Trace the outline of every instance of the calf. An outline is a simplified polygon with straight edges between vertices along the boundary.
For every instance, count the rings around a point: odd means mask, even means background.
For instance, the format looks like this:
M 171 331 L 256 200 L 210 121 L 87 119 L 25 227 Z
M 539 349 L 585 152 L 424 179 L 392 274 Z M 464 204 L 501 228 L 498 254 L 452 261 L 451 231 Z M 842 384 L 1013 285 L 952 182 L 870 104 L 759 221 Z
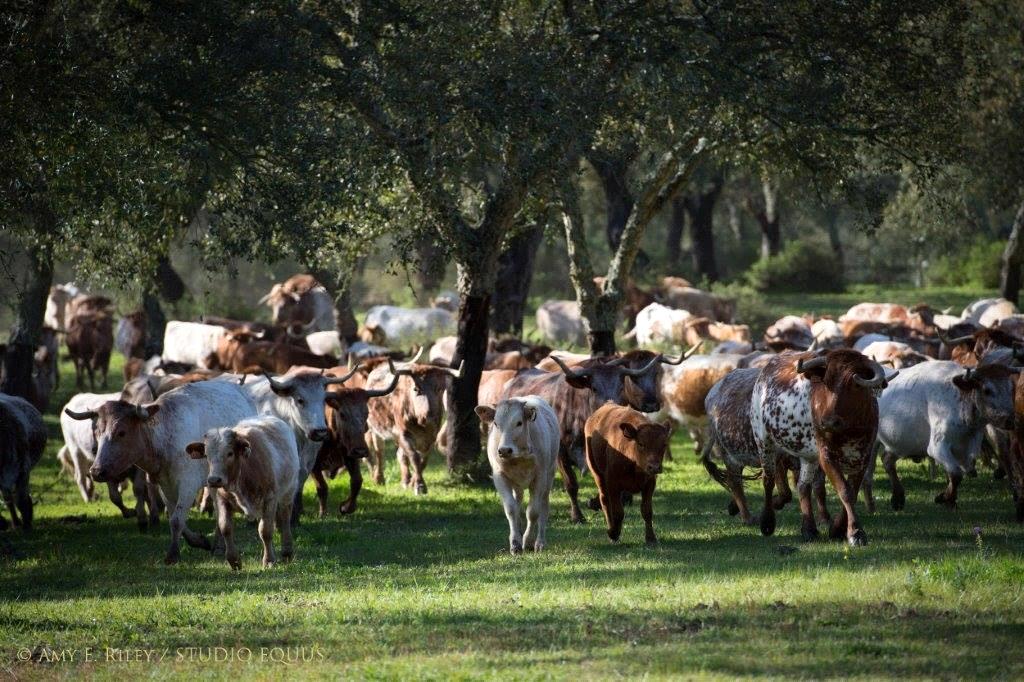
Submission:
M 122 394 L 116 393 L 101 394 L 83 393 L 71 398 L 60 415 L 60 423 L 64 444 L 62 450 L 71 466 L 73 475 L 83 500 L 88 503 L 92 500 L 93 490 L 92 480 L 87 474 L 96 457 L 96 440 L 91 423 L 72 418 L 70 414 L 96 410 L 106 402 L 119 400 Z M 159 521 L 159 511 L 156 498 L 156 488 L 148 484 L 145 472 L 134 466 L 107 480 L 108 498 L 121 512 L 123 519 L 135 516 L 140 531 L 155 528 Z M 131 480 L 136 502 L 134 511 L 125 506 L 120 488 L 121 483 L 127 479 Z
M 546 544 L 546 528 L 549 509 L 549 497 L 553 482 L 559 443 L 559 428 L 556 414 L 549 404 L 537 396 L 504 400 L 495 405 L 479 405 L 475 410 L 482 423 L 491 426 L 487 441 L 487 455 L 491 466 L 494 485 L 500 496 L 509 526 L 509 546 L 511 554 L 517 554 L 525 548 L 540 552 Z M 522 501 L 527 488 L 530 492 L 530 500 L 526 511 L 527 521 L 525 537 L 522 530 Z
M 443 394 L 449 385 L 451 377 L 461 377 L 462 367 L 458 370 L 414 363 L 402 363 L 393 373 L 389 366 L 380 365 L 370 373 L 366 383 L 367 390 L 380 389 L 391 384 L 395 375 L 401 377 L 397 387 L 386 400 L 376 400 L 370 407 L 367 423 L 371 433 L 370 445 L 373 458 L 372 466 L 375 479 L 383 479 L 383 441 L 395 439 L 403 489 L 412 487 L 416 495 L 428 493 L 423 474 L 429 454 L 437 438 L 443 416 Z
M 95 390 L 95 373 L 100 371 L 102 387 L 106 387 L 110 356 L 113 346 L 112 318 L 104 313 L 88 313 L 74 312 L 69 323 L 66 341 L 76 372 L 76 384 L 79 389 L 83 389 L 84 375 L 88 375 L 90 389 Z
M 641 512 L 645 525 L 645 540 L 648 545 L 656 544 L 657 540 L 653 526 L 652 500 L 658 474 L 662 472 L 662 463 L 667 451 L 671 432 L 669 427 L 651 422 L 640 413 L 627 407 L 605 404 L 596 410 L 587 420 L 584 428 L 586 461 L 598 488 L 600 504 L 606 519 L 609 539 L 616 543 L 620 538 L 624 514 L 622 494 L 641 493 Z
M 947 471 L 948 485 L 935 499 L 936 503 L 952 507 L 956 504 L 958 489 L 964 475 L 972 470 L 984 437 L 986 423 L 1001 429 L 1011 429 L 1014 425 L 1014 400 L 1012 380 L 1021 369 L 998 364 L 982 364 L 976 369 L 966 368 L 950 361 L 933 361 L 903 370 L 881 397 L 878 439 L 883 448 L 882 462 L 892 484 L 892 508 L 902 510 L 905 504 L 905 493 L 894 466 L 898 459 L 908 457 L 919 461 L 927 455 Z
M 808 541 L 819 534 L 811 511 L 810 494 L 820 466 L 838 493 L 843 509 L 832 521 L 830 532 L 831 537 L 846 537 L 851 546 L 864 545 L 868 541 L 853 508 L 866 469 L 873 454 L 879 411 L 876 395 L 887 383 L 883 367 L 856 351 L 843 349 L 808 353 L 784 353 L 771 359 L 761 371 L 753 390 L 749 414 L 764 473 L 765 502 L 761 520 L 762 534 L 769 535 L 775 531 L 775 512 L 772 501 L 777 465 L 789 454 L 801 459 L 801 473 L 798 487 L 802 520 L 802 536 Z
M 114 479 L 134 465 L 145 471 L 158 488 L 168 508 L 172 542 L 164 559 L 168 565 L 180 560 L 180 542 L 182 534 L 190 545 L 210 550 L 210 545 L 206 538 L 186 527 L 187 514 L 207 478 L 205 465 L 182 455 L 185 447 L 203 436 L 210 429 L 233 425 L 246 418 L 256 416 L 256 405 L 242 387 L 226 381 L 205 381 L 190 384 L 160 396 L 155 402 L 139 405 L 120 400 L 108 401 L 95 410 L 76 412 L 65 409 L 65 413 L 74 419 L 93 420 L 98 453 L 90 470 L 93 481 L 102 482 Z
M 241 421 L 231 427 L 221 427 L 208 430 L 201 441 L 189 443 L 185 449 L 192 460 L 206 460 L 208 464 L 207 484 L 217 491 L 218 529 L 225 542 L 225 558 L 234 571 L 241 569 L 241 559 L 233 537 L 233 512 L 238 509 L 248 517 L 258 519 L 258 531 L 263 547 L 262 567 L 271 567 L 276 561 L 273 546 L 273 535 L 275 522 L 281 535 L 281 555 L 286 562 L 294 556 L 291 528 L 291 507 L 299 484 L 299 457 L 290 426 L 274 416 L 262 416 Z
M 10 512 L 13 525 L 20 525 L 25 532 L 31 531 L 33 520 L 33 506 L 29 485 L 30 473 L 40 459 L 47 441 L 46 430 L 41 413 L 23 398 L 0 393 L 0 491 Z M 5 530 L 9 524 L 0 514 L 0 530 Z
M 329 490 L 324 474 L 325 470 L 331 474 L 344 467 L 350 475 L 350 490 L 348 498 L 339 506 L 339 514 L 352 514 L 356 509 L 358 496 L 362 486 L 361 460 L 369 456 L 366 440 L 370 400 L 386 396 L 395 390 L 400 379 L 389 357 L 388 361 L 392 379 L 391 385 L 381 389 L 346 387 L 327 393 L 325 417 L 330 434 L 321 447 L 311 473 L 314 479 L 319 503 L 320 517 L 326 516 Z

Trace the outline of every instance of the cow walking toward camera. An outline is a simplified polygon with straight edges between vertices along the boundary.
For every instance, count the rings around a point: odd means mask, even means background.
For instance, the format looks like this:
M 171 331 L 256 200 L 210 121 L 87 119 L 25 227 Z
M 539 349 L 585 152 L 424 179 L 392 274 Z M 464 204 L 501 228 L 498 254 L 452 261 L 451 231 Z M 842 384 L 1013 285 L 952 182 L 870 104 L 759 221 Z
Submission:
M 258 521 L 258 532 L 263 546 L 262 567 L 274 566 L 276 559 L 273 547 L 273 536 L 275 523 L 281 535 L 281 555 L 285 561 L 290 560 L 294 553 L 291 526 L 291 508 L 300 480 L 299 457 L 291 427 L 277 417 L 263 416 L 244 420 L 231 427 L 214 428 L 206 432 L 202 440 L 188 444 L 185 449 L 191 459 L 209 463 L 206 484 L 217 491 L 218 528 L 225 542 L 225 559 L 234 570 L 241 569 L 241 559 L 233 537 L 234 527 L 233 514 L 236 510 Z
M 27 532 L 31 530 L 33 519 L 33 503 L 30 495 L 29 484 L 30 473 L 40 459 L 47 440 L 46 431 L 40 412 L 23 398 L 0 393 L 0 490 L 12 517 L 12 523 Z M 0 530 L 6 529 L 8 525 L 6 520 L 0 515 Z
M 668 450 L 671 431 L 669 427 L 652 422 L 637 410 L 608 403 L 602 406 L 587 419 L 584 430 L 586 461 L 598 487 L 600 504 L 606 518 L 609 538 L 617 543 L 621 534 L 624 512 L 622 498 L 624 493 L 641 493 L 641 512 L 645 525 L 645 540 L 648 545 L 656 544 L 657 540 L 653 526 L 653 510 L 652 501 L 658 475 L 662 470 L 662 464 Z
M 487 452 L 495 487 L 501 497 L 510 532 L 509 539 L 510 552 L 515 555 L 528 548 L 540 552 L 546 544 L 546 528 L 549 510 L 549 496 L 553 484 L 556 459 L 558 454 L 560 430 L 556 414 L 550 405 L 537 395 L 500 401 L 496 406 L 480 405 L 475 410 L 482 423 L 491 426 L 487 441 Z M 522 500 L 526 489 L 530 490 L 530 498 L 526 513 L 527 520 L 525 536 L 522 529 Z
M 882 366 L 856 351 L 843 349 L 823 352 L 781 353 L 766 364 L 754 385 L 749 414 L 762 466 L 765 497 L 760 530 L 770 536 L 775 530 L 775 511 L 772 501 L 777 466 L 790 454 L 800 459 L 801 469 L 798 487 L 802 520 L 802 535 L 806 541 L 818 537 L 818 532 L 811 509 L 811 491 L 820 468 L 834 486 L 843 508 L 832 520 L 830 537 L 837 538 L 845 536 L 851 545 L 865 545 L 867 537 L 854 510 L 856 497 L 874 450 L 879 410 L 876 394 L 886 386 L 886 377 Z

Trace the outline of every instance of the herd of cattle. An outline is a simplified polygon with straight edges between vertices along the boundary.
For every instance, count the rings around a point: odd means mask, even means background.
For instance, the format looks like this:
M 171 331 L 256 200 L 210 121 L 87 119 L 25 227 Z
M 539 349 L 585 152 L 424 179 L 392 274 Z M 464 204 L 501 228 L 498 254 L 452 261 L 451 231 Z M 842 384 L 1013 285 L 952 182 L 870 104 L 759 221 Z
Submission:
M 957 317 L 925 306 L 861 303 L 837 319 L 789 316 L 776 321 L 755 344 L 747 325 L 734 324 L 732 303 L 668 277 L 655 293 L 629 286 L 624 311 L 632 339 L 642 346 L 693 346 L 676 358 L 643 347 L 610 357 L 589 357 L 513 339 L 492 340 L 479 388 L 477 414 L 486 435 L 487 455 L 508 521 L 511 552 L 542 549 L 555 470 L 560 472 L 574 522 L 583 522 L 576 469 L 591 472 L 599 491 L 587 506 L 604 512 L 610 539 L 618 541 L 628 500 L 639 493 L 646 540 L 654 543 L 652 498 L 674 427 L 687 428 L 710 476 L 730 493 L 729 512 L 771 535 L 778 510 L 793 499 L 789 478 L 797 489 L 803 538 L 817 537 L 819 520 L 836 537 L 858 546 L 868 541 L 854 505 L 863 487 L 868 511 L 874 511 L 872 485 L 877 451 L 892 485 L 892 507 L 902 509 L 906 498 L 894 464 L 902 457 L 942 466 L 948 483 L 935 502 L 954 507 L 963 476 L 974 476 L 979 458 L 1009 480 L 1018 521 L 1024 521 L 1024 384 L 1016 380 L 1024 357 L 1024 317 L 1005 299 L 978 300 Z M 339 513 L 356 511 L 365 458 L 375 483 L 384 483 L 384 441 L 395 441 L 402 487 L 425 495 L 424 470 L 432 449 L 446 450 L 444 393 L 463 370 L 451 367 L 454 350 L 452 296 L 440 296 L 431 309 L 378 306 L 367 312 L 360 342 L 348 346 L 337 336 L 332 299 L 310 275 L 297 275 L 277 285 L 261 300 L 272 309 L 270 325 L 208 316 L 197 322 L 171 321 L 166 326 L 161 356 L 144 359 L 146 325 L 143 313 L 126 314 L 115 324 L 111 300 L 62 285 L 53 288 L 46 310 L 46 333 L 35 359 L 30 400 L 0 394 L 0 485 L 14 524 L 29 529 L 33 519 L 28 475 L 43 453 L 46 436 L 41 416 L 56 380 L 57 342 L 62 335 L 76 368 L 78 387 L 106 385 L 109 358 L 115 346 L 128 358 L 121 392 L 76 394 L 60 413 L 64 443 L 57 456 L 87 502 L 95 498 L 94 483 L 105 483 L 110 500 L 145 531 L 166 511 L 172 532 L 166 562 L 178 561 L 181 538 L 194 547 L 221 551 L 234 569 L 242 564 L 232 536 L 235 511 L 257 520 L 265 566 L 274 563 L 273 531 L 280 530 L 282 559 L 293 556 L 292 530 L 302 516 L 302 487 L 308 476 L 314 478 L 321 517 L 328 513 L 328 478 L 347 470 L 352 484 Z M 576 304 L 551 300 L 537 309 L 538 330 L 552 343 L 582 341 Z M 218 515 L 213 543 L 187 526 L 188 511 L 197 505 Z M 743 481 L 757 479 L 763 484 L 764 502 L 760 515 L 749 511 Z M 837 494 L 841 509 L 833 516 L 826 505 L 826 477 Z M 126 508 L 120 492 L 130 482 L 136 508 Z

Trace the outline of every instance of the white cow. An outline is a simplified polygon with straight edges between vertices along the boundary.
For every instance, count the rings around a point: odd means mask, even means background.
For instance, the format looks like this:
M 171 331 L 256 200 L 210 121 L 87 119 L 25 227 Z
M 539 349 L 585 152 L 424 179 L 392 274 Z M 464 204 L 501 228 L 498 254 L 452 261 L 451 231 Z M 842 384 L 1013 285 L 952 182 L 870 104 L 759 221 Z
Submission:
M 72 419 L 95 420 L 94 431 L 97 437 L 97 454 L 90 471 L 93 481 L 102 482 L 114 479 L 134 465 L 142 469 L 157 486 L 167 506 L 171 533 L 171 543 L 165 558 L 167 564 L 177 563 L 180 557 L 180 542 L 182 534 L 190 545 L 208 550 L 212 547 L 204 536 L 189 529 L 186 522 L 188 510 L 192 507 L 207 478 L 206 465 L 185 455 L 186 445 L 202 438 L 209 429 L 233 425 L 246 418 L 256 416 L 256 405 L 238 383 L 223 381 L 205 381 L 189 384 L 160 396 L 155 402 L 138 405 L 119 400 L 106 402 L 97 409 L 80 412 L 64 410 Z
M 83 293 L 78 287 L 71 283 L 53 285 L 49 293 L 44 314 L 44 326 L 60 331 L 67 330 L 66 324 L 70 319 L 70 306 L 73 299 Z
M 517 554 L 525 548 L 540 552 L 545 546 L 550 493 L 553 483 L 560 432 L 557 416 L 551 406 L 539 396 L 532 395 L 504 400 L 495 406 L 479 405 L 475 411 L 483 423 L 491 425 L 487 443 L 488 459 L 492 469 L 494 484 L 501 498 L 510 529 L 509 544 L 511 554 Z M 526 489 L 530 490 L 525 537 L 522 530 L 522 500 Z
M 162 360 L 166 362 L 175 362 L 184 363 L 202 368 L 209 368 L 208 359 L 216 353 L 219 341 L 226 333 L 225 328 L 217 325 L 172 320 L 167 323 L 164 336 Z
M 450 311 L 438 308 L 422 308 L 410 309 L 393 306 L 374 306 L 367 312 L 363 329 L 360 333 L 361 338 L 366 342 L 398 349 L 410 347 L 417 344 L 424 345 L 442 336 L 454 334 L 456 330 L 455 318 Z
M 438 338 L 428 351 L 428 361 L 432 364 L 443 364 L 446 366 L 450 365 L 451 361 L 455 354 L 458 339 L 455 335 Z
M 816 348 L 839 348 L 845 346 L 845 338 L 841 328 L 837 322 L 833 320 L 824 318 L 816 321 L 811 326 L 811 332 L 816 344 Z
M 306 343 L 310 351 L 317 355 L 337 357 L 342 357 L 344 353 L 344 349 L 339 334 L 337 330 L 310 332 L 305 338 Z
M 635 328 L 626 336 L 633 336 L 639 346 L 644 347 L 654 344 L 686 343 L 691 346 L 694 342 L 700 342 L 700 338 L 691 339 L 695 334 L 690 333 L 690 324 L 698 319 L 688 311 L 675 309 L 656 303 L 652 303 L 637 313 Z
M 561 300 L 549 300 L 539 306 L 536 313 L 536 327 L 542 337 L 558 344 L 570 344 L 578 346 L 583 346 L 587 343 L 584 325 L 577 301 Z
M 1003 318 L 1017 313 L 1018 311 L 1015 305 L 1003 298 L 986 298 L 971 303 L 964 309 L 961 315 L 961 321 L 968 321 L 986 327 L 993 326 Z
M 925 362 L 931 361 L 932 358 L 917 352 L 907 344 L 895 341 L 876 341 L 866 346 L 861 352 L 866 356 L 879 363 L 890 363 L 894 369 L 901 370 Z

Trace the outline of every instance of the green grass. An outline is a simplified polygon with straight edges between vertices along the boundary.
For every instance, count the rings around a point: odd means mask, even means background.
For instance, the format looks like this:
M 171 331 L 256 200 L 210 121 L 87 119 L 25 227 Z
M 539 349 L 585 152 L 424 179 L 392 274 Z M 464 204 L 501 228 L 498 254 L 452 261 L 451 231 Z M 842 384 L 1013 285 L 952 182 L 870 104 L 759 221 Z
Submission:
M 385 679 L 691 677 L 1021 678 L 1024 674 L 1024 528 L 1014 523 L 1007 485 L 984 470 L 963 486 L 959 510 L 939 508 L 930 501 L 942 483 L 929 480 L 922 465 L 901 464 L 908 495 L 906 512 L 891 512 L 884 475 L 875 486 L 881 509 L 863 518 L 870 546 L 854 549 L 829 541 L 802 543 L 795 504 L 780 512 L 777 534 L 769 539 L 725 514 L 727 494 L 707 478 L 683 435 L 673 442 L 675 455 L 655 495 L 655 524 L 662 543 L 646 549 L 638 507 L 628 508 L 622 545 L 610 545 L 598 514 L 582 527 L 568 523 L 567 498 L 556 483 L 546 552 L 514 558 L 506 553 L 507 527 L 494 489 L 450 484 L 436 455 L 428 470 L 429 496 L 418 498 L 399 490 L 393 468 L 383 489 L 367 481 L 356 515 L 318 520 L 307 517 L 298 532 L 296 561 L 267 570 L 259 569 L 256 530 L 242 522 L 237 529 L 245 568 L 233 573 L 224 561 L 187 547 L 178 566 L 161 564 L 168 540 L 166 522 L 157 533 L 141 534 L 104 499 L 86 505 L 54 461 L 60 438 L 55 415 L 47 415 L 53 438 L 32 479 L 38 527 L 28 538 L 15 531 L 0 535 L 0 674 L 26 679 L 86 674 L 105 679 L 132 675 L 224 678 L 245 675 L 276 679 L 291 675 Z M 184 647 L 249 648 L 253 661 L 193 662 L 175 660 Z M 76 649 L 75 663 L 52 664 L 17 661 L 19 649 Z M 104 662 L 105 648 L 168 650 L 163 662 Z M 261 659 L 261 647 L 304 647 L 309 660 L 287 664 Z M 193 511 L 192 527 L 212 534 L 213 521 Z M 331 482 L 334 509 L 345 493 L 346 476 Z M 73 377 L 67 365 L 58 407 L 72 391 Z M 306 487 L 306 508 L 316 508 L 312 485 Z M 584 478 L 581 498 L 594 492 L 591 478 Z M 760 504 L 755 484 L 749 485 L 753 505 Z M 87 647 L 99 661 L 82 662 Z

